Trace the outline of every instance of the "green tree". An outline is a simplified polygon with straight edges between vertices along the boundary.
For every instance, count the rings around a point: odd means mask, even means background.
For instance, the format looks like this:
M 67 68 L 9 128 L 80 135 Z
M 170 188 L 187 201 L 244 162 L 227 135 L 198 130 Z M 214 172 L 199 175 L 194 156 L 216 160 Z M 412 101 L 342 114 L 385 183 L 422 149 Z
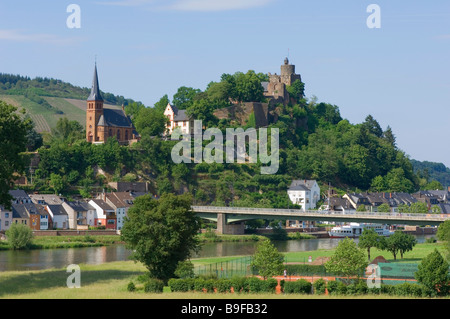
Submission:
M 448 271 L 449 265 L 442 256 L 436 248 L 434 251 L 422 259 L 421 263 L 418 265 L 418 269 L 415 273 L 415 277 L 418 282 L 425 286 L 432 295 L 437 295 L 444 296 L 448 294 L 450 289 L 450 276 Z
M 164 113 L 164 111 L 169 103 L 170 103 L 170 101 L 167 94 L 163 96 L 159 101 L 155 103 L 154 108 L 160 113 Z
M 424 190 L 443 190 L 444 188 L 440 182 L 435 180 L 432 181 L 425 185 Z
M 291 86 L 287 86 L 286 89 L 291 97 L 298 101 L 303 98 L 305 85 L 304 83 L 297 79 L 297 80 L 294 81 Z
M 368 257 L 368 258 L 369 263 L 371 259 L 370 252 L 371 248 L 379 248 L 380 246 L 381 241 L 380 237 L 376 232 L 376 231 L 372 229 L 368 228 L 364 229 L 360 237 L 359 238 L 358 247 L 360 248 L 367 249 Z
M 197 236 L 200 226 L 200 220 L 191 209 L 192 197 L 188 194 L 177 196 L 173 194 L 163 194 L 160 199 L 153 199 L 151 195 L 145 195 L 137 198 L 133 205 L 128 212 L 128 216 L 121 231 L 121 237 L 125 242 L 127 247 L 133 251 L 131 258 L 144 264 L 149 271 L 151 277 L 157 278 L 167 282 L 168 279 L 173 277 L 179 262 L 187 259 L 191 256 L 192 252 L 198 249 L 199 242 Z
M 397 254 L 400 253 L 402 259 L 404 253 L 413 249 L 413 248 L 417 242 L 415 238 L 411 235 L 405 233 L 397 229 L 392 235 L 384 239 L 380 247 L 381 249 L 386 250 L 392 253 L 395 261 L 396 260 Z
M 60 194 L 64 189 L 66 185 L 66 184 L 63 177 L 61 175 L 53 173 L 51 173 L 50 178 L 50 185 L 53 190 L 54 190 L 55 194 Z
M 191 87 L 181 86 L 174 95 L 172 101 L 172 102 L 177 108 L 182 110 L 187 108 L 191 106 L 193 102 L 196 95 L 201 92 L 201 90 L 192 88 Z
M 440 224 L 438 228 L 436 236 L 437 236 L 438 240 L 442 241 L 445 243 L 446 251 L 446 256 L 447 260 L 450 260 L 450 220 L 446 220 L 445 222 Z
M 155 108 L 144 108 L 146 107 L 140 109 L 138 113 L 135 116 L 133 120 L 135 126 L 137 130 L 141 136 L 147 135 L 148 136 L 158 136 L 164 133 L 165 129 L 168 119 L 162 112 L 160 112 Z
M 5 233 L 9 244 L 14 250 L 24 249 L 28 247 L 31 243 L 33 236 L 32 229 L 25 225 L 13 223 L 10 227 Z
M 284 257 L 275 247 L 270 240 L 265 240 L 257 244 L 258 245 L 252 259 L 251 266 L 257 270 L 260 276 L 261 276 L 265 279 L 273 276 L 281 274 L 284 268 L 283 263 Z
M 379 205 L 377 210 L 379 211 L 377 212 L 382 212 L 387 213 L 391 211 L 390 208 L 389 204 L 385 203 L 384 203 L 380 205 Z
M 338 275 L 342 275 L 348 278 L 351 276 L 357 276 L 358 278 L 368 265 L 365 255 L 362 249 L 358 248 L 357 244 L 353 240 L 349 238 L 345 238 L 344 240 L 340 241 L 334 253 L 331 257 L 330 260 L 325 263 L 325 267 L 327 271 Z
M 25 163 L 25 158 L 20 154 L 26 150 L 27 140 L 27 133 L 32 127 L 30 121 L 26 119 L 22 120 L 19 114 L 17 112 L 16 114 L 17 108 L 0 100 L 0 205 L 4 205 L 7 210 L 11 207 L 11 202 L 12 198 L 9 194 L 9 190 L 13 188 L 14 182 L 14 173 L 21 173 L 24 171 Z
M 52 136 L 56 139 L 62 140 L 66 143 L 71 144 L 77 140 L 84 139 L 85 135 L 83 126 L 76 120 L 70 120 L 66 117 L 61 118 L 57 121 L 56 128 L 52 130 Z

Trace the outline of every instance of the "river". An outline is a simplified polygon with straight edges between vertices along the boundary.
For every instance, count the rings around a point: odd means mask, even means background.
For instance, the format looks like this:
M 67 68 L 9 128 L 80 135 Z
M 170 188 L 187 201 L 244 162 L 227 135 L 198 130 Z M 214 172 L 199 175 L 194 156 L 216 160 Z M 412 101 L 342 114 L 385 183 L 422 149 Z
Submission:
M 99 264 L 108 262 L 129 260 L 130 251 L 126 249 L 124 245 L 112 245 L 101 247 L 73 248 L 34 250 L 14 251 L 10 250 L 4 251 L 0 251 L 0 271 L 10 271 L 37 270 L 55 268 L 64 268 L 71 264 Z M 217 243 L 207 243 L 203 244 L 200 252 L 193 258 L 230 256 L 241 255 L 252 255 L 256 249 L 257 242 L 219 242 Z M 341 239 L 331 238 L 322 238 L 318 239 L 308 239 L 273 242 L 280 252 L 288 252 L 311 251 L 319 249 L 331 249 L 337 246 Z M 424 242 L 426 238 L 431 236 L 416 236 L 419 243 Z

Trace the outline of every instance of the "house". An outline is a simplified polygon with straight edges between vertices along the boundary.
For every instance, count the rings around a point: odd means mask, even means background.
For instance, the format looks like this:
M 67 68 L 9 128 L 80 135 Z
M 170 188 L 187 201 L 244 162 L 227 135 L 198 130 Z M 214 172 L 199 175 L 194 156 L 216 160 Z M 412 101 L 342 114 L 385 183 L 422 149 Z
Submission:
M 49 214 L 51 217 L 53 225 L 53 229 L 68 229 L 69 227 L 68 219 L 68 215 L 64 208 L 62 204 L 60 205 L 47 205 L 47 210 Z
M 12 222 L 18 224 L 23 224 L 31 227 L 31 214 L 37 214 L 37 209 L 35 205 L 31 200 L 31 199 L 25 191 L 21 190 L 10 190 L 9 193 L 13 198 L 12 203 Z
M 347 199 L 350 202 L 354 209 L 356 209 L 361 205 L 367 206 L 370 205 L 369 199 L 365 196 L 363 194 L 353 193 L 349 193 L 351 194 L 347 194 L 343 195 L 343 198 Z
M 2 206 L 0 204 L 0 231 L 3 231 L 8 230 L 13 221 L 12 215 L 13 217 L 13 215 L 11 211 L 7 210 Z
M 96 227 L 103 226 L 107 229 L 117 229 L 117 219 L 115 209 L 106 203 L 105 198 L 101 199 L 93 199 L 88 202 L 95 210 L 94 226 Z
M 132 196 L 132 193 L 128 192 L 113 192 L 111 193 L 106 193 L 103 195 L 99 195 L 100 197 L 104 197 L 107 204 L 111 206 L 115 211 L 117 219 L 117 229 L 120 230 L 123 226 L 124 220 L 127 215 L 128 210 L 133 204 L 135 197 Z
M 34 204 L 45 205 L 61 205 L 65 200 L 65 198 L 57 195 L 51 194 L 30 194 L 29 196 L 31 200 Z
M 46 205 L 44 205 L 36 204 L 37 212 L 36 216 L 37 214 L 39 217 L 39 230 L 45 230 L 52 229 L 53 227 L 51 217 L 47 210 Z
M 430 206 L 439 204 L 439 196 L 438 196 L 434 193 L 424 190 L 426 191 L 419 191 L 413 194 L 412 194 L 414 198 L 416 198 L 418 201 L 426 203 Z
M 288 190 L 288 194 L 291 201 L 293 203 L 301 206 L 301 209 L 304 211 L 316 208 L 317 203 L 320 198 L 320 188 L 315 180 L 293 180 Z
M 181 129 L 181 134 L 189 134 L 194 135 L 194 119 L 187 114 L 186 110 L 180 110 L 175 106 L 168 103 L 164 112 L 164 114 L 169 120 L 166 126 L 166 130 L 168 135 L 172 134 L 173 130 L 177 127 Z
M 69 229 L 84 230 L 89 229 L 89 226 L 95 226 L 95 216 L 96 212 L 95 208 L 88 203 L 81 201 L 67 201 L 62 204 L 68 216 L 68 225 Z
M 344 212 L 342 213 L 351 212 L 355 212 L 355 210 L 350 201 L 344 198 L 338 197 L 330 197 L 328 201 L 327 202 L 328 209 L 331 211 Z
M 300 205 L 302 210 L 304 211 L 316 208 L 317 203 L 320 198 L 320 188 L 315 180 L 293 180 L 287 192 L 290 200 L 294 204 Z M 296 227 L 307 227 L 314 226 L 315 222 L 305 221 L 287 221 L 285 225 L 292 225 Z

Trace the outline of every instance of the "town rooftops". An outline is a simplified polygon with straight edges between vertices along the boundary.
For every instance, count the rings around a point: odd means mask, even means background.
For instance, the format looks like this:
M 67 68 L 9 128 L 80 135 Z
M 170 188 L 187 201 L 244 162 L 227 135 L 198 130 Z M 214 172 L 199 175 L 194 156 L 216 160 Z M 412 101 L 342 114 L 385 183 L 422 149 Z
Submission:
M 290 185 L 289 190 L 311 190 L 314 185 L 317 182 L 314 180 L 308 180 L 304 179 L 306 180 L 293 180 Z
M 62 205 L 47 205 L 48 209 L 50 210 L 53 215 L 58 216 L 58 215 L 61 216 L 68 215 L 66 211 Z
M 99 199 L 92 199 L 92 203 L 93 202 L 102 209 L 106 211 L 114 211 L 114 208 L 113 208 L 109 205 L 103 200 Z
M 13 202 L 12 207 L 13 218 L 29 218 L 30 213 L 31 214 L 37 214 L 38 212 L 37 208 L 36 207 L 33 203 L 27 203 L 21 204 L 23 203 L 18 204 L 14 203 Z
M 61 197 L 53 194 L 30 194 L 29 196 L 31 199 L 33 203 L 37 204 L 46 205 L 59 205 L 63 203 L 65 199 Z
M 96 209 L 89 204 L 89 203 L 81 201 L 73 201 L 69 202 L 66 202 L 67 205 L 75 211 L 77 212 L 81 212 L 90 210 L 94 210 Z

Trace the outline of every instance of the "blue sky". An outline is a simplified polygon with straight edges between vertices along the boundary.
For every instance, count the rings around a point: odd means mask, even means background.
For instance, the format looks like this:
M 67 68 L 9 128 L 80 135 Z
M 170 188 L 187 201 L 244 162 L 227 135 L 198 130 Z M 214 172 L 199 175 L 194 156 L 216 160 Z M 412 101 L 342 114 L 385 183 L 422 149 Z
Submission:
M 281 0 L 129 0 L 66 1 L 54 0 L 30 1 L 0 1 L 0 72 L 24 75 L 51 77 L 85 87 L 90 87 L 95 57 L 97 61 L 101 90 L 138 100 L 148 106 L 153 105 L 166 93 L 171 100 L 179 86 L 188 86 L 204 90 L 209 81 L 218 81 L 222 73 L 245 72 L 250 69 L 260 72 L 279 73 L 281 64 L 287 55 L 306 85 L 306 96 L 339 106 L 342 116 L 354 123 L 361 123 L 368 114 L 374 115 L 384 130 L 389 124 L 393 130 L 400 148 L 413 159 L 443 162 L 450 168 L 450 148 L 448 144 L 450 127 L 450 2 L 441 0 L 431 2 L 417 1 L 352 0 L 342 1 L 320 0 L 315 1 Z M 381 29 L 369 29 L 366 24 L 369 14 L 366 10 L 371 3 L 379 5 L 381 12 Z M 81 8 L 81 28 L 67 28 L 66 21 L 70 14 L 65 11 L 72 2 Z

